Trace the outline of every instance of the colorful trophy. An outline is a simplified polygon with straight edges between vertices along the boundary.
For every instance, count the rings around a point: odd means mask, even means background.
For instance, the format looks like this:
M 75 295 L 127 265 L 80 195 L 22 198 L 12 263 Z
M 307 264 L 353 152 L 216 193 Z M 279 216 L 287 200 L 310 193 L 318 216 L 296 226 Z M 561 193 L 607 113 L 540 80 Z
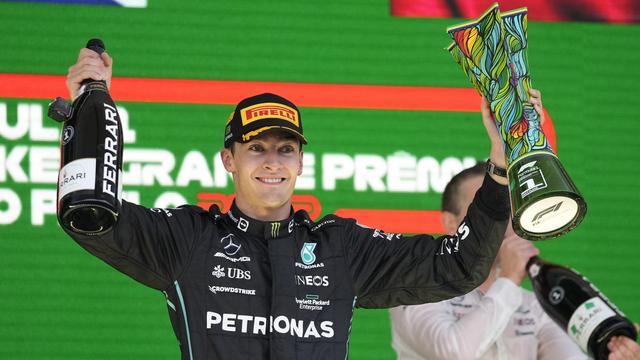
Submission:
M 530 78 L 526 51 L 527 47 L 527 8 L 520 9 L 500 14 L 498 4 L 494 4 L 477 20 L 446 29 L 455 42 L 448 49 L 478 92 L 488 100 L 498 128 L 504 142 L 513 216 L 513 228 L 517 234 L 530 240 L 550 239 L 566 233 L 578 225 L 586 214 L 586 203 L 550 146 L 542 130 L 537 112 L 529 101 Z

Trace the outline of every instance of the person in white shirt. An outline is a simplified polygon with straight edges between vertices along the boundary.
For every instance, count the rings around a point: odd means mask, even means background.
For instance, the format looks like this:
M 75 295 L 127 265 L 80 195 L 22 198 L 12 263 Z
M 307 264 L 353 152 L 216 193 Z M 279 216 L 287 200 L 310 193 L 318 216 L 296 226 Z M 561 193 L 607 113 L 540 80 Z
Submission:
M 571 360 L 588 358 L 560 327 L 546 315 L 533 293 L 520 287 L 526 274 L 525 266 L 529 258 L 539 253 L 531 242 L 518 237 L 509 226 L 489 277 L 481 286 L 466 295 L 436 303 L 397 307 L 390 310 L 392 329 L 392 344 L 399 360 L 437 359 L 452 360 L 490 359 L 495 360 L 510 359 Z M 447 233 L 453 234 L 464 215 L 482 181 L 485 171 L 483 162 L 456 175 L 446 187 L 443 196 L 443 224 Z M 610 360 L 640 359 L 640 346 L 632 340 L 625 337 L 616 337 L 609 342 Z

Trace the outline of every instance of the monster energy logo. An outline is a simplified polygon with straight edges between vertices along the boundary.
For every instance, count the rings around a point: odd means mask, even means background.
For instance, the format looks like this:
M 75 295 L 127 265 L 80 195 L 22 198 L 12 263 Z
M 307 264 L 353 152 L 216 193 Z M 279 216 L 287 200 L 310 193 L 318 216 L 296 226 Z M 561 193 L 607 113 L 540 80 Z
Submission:
M 278 222 L 272 222 L 271 225 L 271 236 L 276 238 L 279 232 L 280 227 L 280 223 Z

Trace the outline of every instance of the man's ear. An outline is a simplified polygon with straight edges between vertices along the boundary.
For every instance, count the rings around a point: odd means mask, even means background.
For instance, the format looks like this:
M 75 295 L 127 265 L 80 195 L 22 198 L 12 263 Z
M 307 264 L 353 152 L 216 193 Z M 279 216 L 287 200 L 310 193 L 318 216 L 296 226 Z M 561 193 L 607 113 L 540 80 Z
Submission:
M 442 221 L 446 234 L 452 235 L 455 234 L 459 226 L 458 216 L 448 211 L 443 211 L 442 214 Z
M 221 150 L 220 155 L 223 164 L 227 172 L 233 173 L 236 171 L 236 167 L 235 167 L 233 154 L 230 149 L 226 148 L 225 148 Z
M 299 177 L 302 173 L 303 169 L 303 152 L 301 149 L 300 153 L 299 162 L 299 170 L 298 170 L 297 174 Z

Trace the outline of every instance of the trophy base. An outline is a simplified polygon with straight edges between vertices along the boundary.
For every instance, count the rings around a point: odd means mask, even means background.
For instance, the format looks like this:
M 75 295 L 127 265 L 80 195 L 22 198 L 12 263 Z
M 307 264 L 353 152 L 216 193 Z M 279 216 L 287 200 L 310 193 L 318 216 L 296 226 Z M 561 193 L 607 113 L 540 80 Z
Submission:
M 537 234 L 542 235 L 551 233 L 569 226 L 576 218 L 579 212 L 578 202 L 568 196 L 557 196 L 557 195 L 541 199 L 533 203 L 523 210 L 519 220 L 519 224 L 524 232 L 531 234 Z
M 570 231 L 580 223 L 586 214 L 586 203 L 575 186 L 558 159 L 553 153 L 540 152 L 530 154 L 514 162 L 508 169 L 509 184 L 513 215 L 513 230 L 520 236 L 529 240 L 545 240 L 560 236 Z

